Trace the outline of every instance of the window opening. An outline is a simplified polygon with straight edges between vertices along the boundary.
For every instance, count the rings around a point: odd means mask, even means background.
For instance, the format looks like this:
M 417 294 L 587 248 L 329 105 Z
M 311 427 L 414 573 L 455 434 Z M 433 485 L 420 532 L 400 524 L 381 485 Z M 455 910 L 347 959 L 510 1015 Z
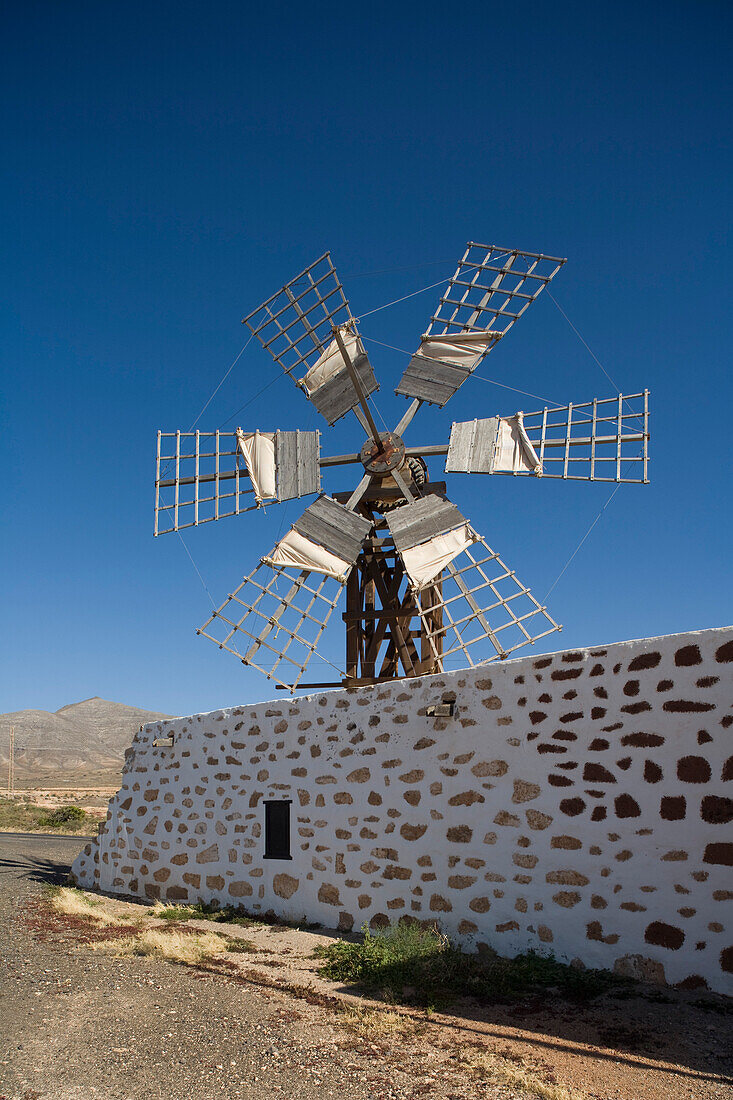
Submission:
M 265 846 L 264 859 L 291 859 L 290 846 L 290 812 L 291 800 L 265 801 Z

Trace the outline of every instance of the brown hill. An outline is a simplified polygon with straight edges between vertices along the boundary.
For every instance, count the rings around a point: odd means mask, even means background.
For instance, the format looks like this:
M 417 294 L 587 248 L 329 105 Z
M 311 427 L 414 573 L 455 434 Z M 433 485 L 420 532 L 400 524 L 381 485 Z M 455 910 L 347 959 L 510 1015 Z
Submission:
M 0 715 L 0 791 L 6 782 L 10 728 L 15 727 L 15 787 L 46 786 L 112 786 L 119 782 L 125 749 L 129 746 L 136 731 L 145 723 L 170 716 L 94 697 L 83 701 L 65 706 L 53 713 L 41 710 L 26 710 Z

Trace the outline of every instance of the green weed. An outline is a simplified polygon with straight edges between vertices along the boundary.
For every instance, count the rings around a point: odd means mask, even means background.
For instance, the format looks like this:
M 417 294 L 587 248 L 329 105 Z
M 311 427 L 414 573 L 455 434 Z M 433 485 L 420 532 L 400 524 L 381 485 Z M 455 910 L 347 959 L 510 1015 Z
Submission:
M 233 924 L 244 926 L 253 926 L 262 923 L 246 915 L 243 910 L 230 906 L 219 907 L 212 904 L 199 903 L 188 905 L 175 905 L 157 908 L 154 915 L 160 919 L 171 921 L 185 921 L 194 919 Z
M 530 996 L 558 995 L 572 1000 L 585 1000 L 595 997 L 621 981 L 608 971 L 579 970 L 531 951 L 508 960 L 493 953 L 467 954 L 456 947 L 436 929 L 425 929 L 417 925 L 397 925 L 373 934 L 365 925 L 363 943 L 338 942 L 315 950 L 325 961 L 319 972 L 325 977 L 361 987 L 392 1001 L 405 1001 L 430 1006 L 447 1003 L 458 997 L 472 997 L 484 1003 L 513 1001 Z

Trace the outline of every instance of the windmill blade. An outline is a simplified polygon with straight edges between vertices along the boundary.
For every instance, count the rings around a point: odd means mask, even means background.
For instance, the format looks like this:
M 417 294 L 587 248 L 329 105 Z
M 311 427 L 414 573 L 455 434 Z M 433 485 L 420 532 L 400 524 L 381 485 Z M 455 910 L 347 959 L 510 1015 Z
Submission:
M 247 433 L 238 429 L 234 432 L 158 432 L 155 489 L 155 535 L 176 531 L 258 508 L 267 501 L 278 502 L 320 492 L 320 432 L 285 431 Z
M 244 664 L 256 668 L 282 687 L 295 691 L 334 609 L 372 523 L 327 497 L 321 497 L 303 513 L 288 533 L 243 581 L 197 632 L 236 655 Z
M 565 263 L 564 259 L 468 242 L 466 251 L 450 281 L 417 351 L 407 366 L 395 393 L 443 406 L 537 297 Z
M 340 329 L 347 352 L 366 397 L 377 390 L 378 385 L 362 343 L 341 284 L 330 257 L 327 252 L 242 320 L 280 367 L 288 374 L 331 425 L 360 402 L 343 354 L 334 336 L 334 329 Z
M 447 670 L 446 660 L 456 654 L 462 655 L 472 665 L 501 657 L 560 628 L 483 539 L 475 533 L 455 505 L 446 500 L 430 497 L 397 509 L 386 516 L 390 532 L 416 596 L 415 604 L 422 621 L 426 639 L 441 670 Z M 489 654 L 476 661 L 472 649 L 480 645 L 479 654 L 489 649 Z
M 561 628 L 481 536 L 475 536 L 475 541 L 447 565 L 439 584 L 433 583 L 429 600 L 421 600 L 419 611 L 430 647 L 444 670 L 460 666 L 463 659 L 471 666 L 505 658 L 521 647 L 531 644 Z
M 552 408 L 506 418 L 498 417 L 453 423 L 445 468 L 447 472 L 506 474 L 517 476 L 533 475 L 556 479 L 648 484 L 649 390 L 639 393 Z

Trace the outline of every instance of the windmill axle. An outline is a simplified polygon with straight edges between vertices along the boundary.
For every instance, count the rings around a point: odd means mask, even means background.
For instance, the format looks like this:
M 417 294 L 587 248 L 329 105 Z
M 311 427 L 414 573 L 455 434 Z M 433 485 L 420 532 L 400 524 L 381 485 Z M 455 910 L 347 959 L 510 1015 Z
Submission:
M 389 432 L 379 434 L 380 446 L 378 447 L 375 440 L 369 439 L 364 443 L 359 457 L 367 473 L 380 477 L 386 477 L 403 463 L 405 458 L 405 446 L 400 436 Z

